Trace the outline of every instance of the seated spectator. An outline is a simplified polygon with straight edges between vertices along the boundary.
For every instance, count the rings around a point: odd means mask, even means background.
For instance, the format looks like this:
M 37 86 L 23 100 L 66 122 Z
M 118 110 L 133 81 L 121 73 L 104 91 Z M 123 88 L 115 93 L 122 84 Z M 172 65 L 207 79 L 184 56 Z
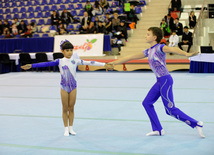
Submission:
M 16 24 L 16 26 L 19 26 L 20 22 L 19 24 L 18 18 L 14 18 L 14 22 L 12 22 Z
M 59 14 L 54 10 L 51 16 L 51 23 L 52 27 L 54 24 L 56 28 L 58 27 L 59 23 Z
M 135 7 L 132 3 L 132 5 L 130 5 L 130 12 L 127 12 L 127 19 L 132 22 L 135 22 L 136 25 L 138 20 L 139 20 L 135 12 Z
M 12 35 L 14 38 L 17 34 L 18 36 L 18 31 L 16 23 L 13 23 L 12 26 Z
M 176 31 L 177 35 L 179 35 L 179 36 L 183 34 L 183 27 L 182 23 L 179 22 L 179 18 L 177 18 L 176 17 L 174 26 L 173 31 Z
M 0 35 L 4 34 L 3 33 L 4 27 L 1 20 L 0 21 Z
M 181 11 L 181 5 L 182 7 L 181 3 L 181 0 L 171 0 L 171 11 Z
M 171 31 L 173 30 L 174 24 L 174 20 L 171 16 L 171 14 L 167 14 L 164 18 Z
M 169 24 L 168 26 L 165 20 L 166 19 L 162 19 L 162 22 L 160 23 L 160 27 L 164 33 L 164 36 L 169 36 L 171 32 L 169 26 Z
M 105 26 L 104 26 L 102 21 L 99 21 L 98 23 L 98 27 L 96 31 L 97 34 L 101 33 L 106 34 L 106 31 Z
M 27 31 L 23 33 L 21 33 L 21 37 L 27 38 L 31 38 L 33 33 L 33 28 L 31 24 L 30 23 L 27 27 Z
M 73 15 L 69 12 L 68 13 L 67 9 L 64 9 L 61 15 L 61 19 L 64 25 L 65 23 L 67 27 L 71 22 L 71 18 L 73 23 L 74 21 Z
M 28 28 L 27 30 L 27 26 L 24 22 L 24 20 L 21 20 L 21 21 L 18 27 L 19 34 L 21 34 L 27 32 Z
M 100 15 L 103 13 L 102 7 L 100 5 L 98 1 L 95 1 L 94 4 L 94 8 L 92 12 L 92 14 L 93 16 Z
M 97 29 L 94 24 L 95 23 L 91 21 L 89 25 L 87 30 L 87 34 L 96 34 Z
M 93 6 L 90 2 L 90 0 L 87 0 L 86 2 L 85 9 L 86 13 L 87 12 L 90 17 L 94 16 L 92 14 Z
M 128 36 L 127 33 L 127 28 L 125 24 L 125 22 L 123 19 L 120 23 L 120 24 L 117 29 L 117 32 L 115 33 L 115 37 L 120 40 L 122 38 L 123 38 L 127 41 Z
M 4 20 L 3 28 L 4 26 L 4 28 L 8 28 L 8 29 L 11 33 L 10 25 L 8 21 L 9 20 Z
M 171 36 L 169 38 L 169 45 L 167 46 L 172 47 L 176 47 L 177 46 L 179 42 L 179 38 L 177 34 L 176 35 L 176 31 L 173 31 Z
M 195 27 L 196 23 L 196 16 L 194 15 L 194 11 L 191 11 L 190 14 L 189 19 L 189 23 L 190 29 L 193 29 Z
M 5 27 L 3 31 L 4 38 L 12 38 L 11 34 L 10 33 L 10 29 L 9 31 L 8 27 Z
M 95 18 L 94 24 L 97 29 L 98 27 L 98 25 L 99 19 L 97 15 Z
M 106 17 L 104 21 L 106 30 L 107 32 L 108 33 L 112 32 L 112 19 L 110 18 L 109 13 L 106 13 Z
M 89 25 L 91 21 L 91 17 L 89 17 L 87 12 L 85 10 L 84 15 L 84 17 L 82 19 L 81 26 L 79 30 L 81 34 L 82 34 L 86 33 Z
M 112 29 L 116 31 L 118 27 L 120 24 L 120 19 L 118 17 L 118 13 L 114 13 L 114 15 L 112 21 Z
M 189 31 L 187 26 L 184 27 L 184 32 L 182 38 L 182 42 L 179 42 L 178 45 L 181 50 L 183 50 L 182 45 L 188 45 L 188 49 L 187 52 L 189 52 L 192 45 L 192 33 L 190 32 Z
M 58 28 L 58 31 L 59 35 L 63 35 L 67 34 L 67 30 L 65 28 L 63 23 L 61 23 Z
M 99 3 L 102 8 L 104 11 L 105 13 L 108 8 L 108 5 L 107 0 L 99 0 Z

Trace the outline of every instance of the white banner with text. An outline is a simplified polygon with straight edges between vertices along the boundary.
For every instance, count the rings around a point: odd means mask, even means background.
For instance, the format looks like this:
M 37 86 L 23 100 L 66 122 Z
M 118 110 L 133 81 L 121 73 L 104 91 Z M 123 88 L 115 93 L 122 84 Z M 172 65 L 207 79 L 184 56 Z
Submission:
M 80 56 L 103 56 L 103 50 L 104 34 L 89 34 L 85 35 L 79 34 L 81 35 L 56 35 L 54 38 L 54 52 L 61 52 L 60 47 L 60 42 L 65 39 L 69 41 L 73 44 L 74 48 L 73 51 L 79 55 Z

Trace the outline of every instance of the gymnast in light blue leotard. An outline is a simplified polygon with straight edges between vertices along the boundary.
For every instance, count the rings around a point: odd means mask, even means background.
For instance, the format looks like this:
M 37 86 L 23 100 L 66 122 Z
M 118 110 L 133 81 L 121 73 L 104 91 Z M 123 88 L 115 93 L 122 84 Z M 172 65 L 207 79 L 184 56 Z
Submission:
M 21 67 L 24 69 L 36 68 L 41 67 L 56 66 L 58 65 L 60 71 L 61 77 L 61 84 L 60 82 L 61 90 L 61 97 L 63 108 L 63 120 L 65 129 L 64 136 L 69 136 L 69 133 L 73 135 L 75 135 L 76 134 L 73 129 L 74 109 L 74 107 L 76 99 L 76 89 L 77 85 L 76 76 L 76 69 L 78 65 L 84 65 L 101 66 L 105 66 L 107 69 L 107 65 L 104 63 L 92 61 L 82 61 L 84 60 L 74 58 L 73 53 L 73 45 L 68 41 L 66 40 L 61 42 L 60 46 L 61 50 L 64 55 L 64 58 L 55 60 L 56 61 L 47 62 L 32 64 L 33 65 L 29 64 Z M 68 125 L 68 120 L 69 122 L 69 128 Z

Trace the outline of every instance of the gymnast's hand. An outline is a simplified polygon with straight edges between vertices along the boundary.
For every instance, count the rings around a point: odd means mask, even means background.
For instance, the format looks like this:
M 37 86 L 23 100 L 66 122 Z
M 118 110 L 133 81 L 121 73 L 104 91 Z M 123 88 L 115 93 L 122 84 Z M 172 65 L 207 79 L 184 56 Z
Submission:
M 106 63 L 105 66 L 106 70 L 112 70 L 114 67 L 114 65 L 109 63 Z
M 199 54 L 198 50 L 197 52 L 187 53 L 186 56 L 189 57 L 195 56 Z
M 31 64 L 27 64 L 20 67 L 23 68 L 21 69 L 27 70 L 31 68 L 33 66 Z

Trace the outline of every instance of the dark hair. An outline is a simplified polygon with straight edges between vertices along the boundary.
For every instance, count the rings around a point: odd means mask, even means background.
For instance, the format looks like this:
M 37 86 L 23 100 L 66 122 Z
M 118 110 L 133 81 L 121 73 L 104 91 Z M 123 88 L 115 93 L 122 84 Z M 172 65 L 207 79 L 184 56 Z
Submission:
M 158 42 L 156 43 L 160 43 L 160 42 L 163 37 L 163 32 L 160 28 L 156 27 L 151 27 L 147 30 L 150 31 L 152 31 L 153 35 L 157 37 L 156 41 Z
M 73 49 L 74 48 L 72 44 L 69 42 L 64 42 L 61 46 L 62 51 L 63 50 L 68 49 Z
M 168 14 L 166 15 L 171 17 L 171 14 Z
M 185 26 L 184 29 L 188 29 L 188 26 Z
M 178 18 L 174 18 L 178 20 L 180 19 Z

